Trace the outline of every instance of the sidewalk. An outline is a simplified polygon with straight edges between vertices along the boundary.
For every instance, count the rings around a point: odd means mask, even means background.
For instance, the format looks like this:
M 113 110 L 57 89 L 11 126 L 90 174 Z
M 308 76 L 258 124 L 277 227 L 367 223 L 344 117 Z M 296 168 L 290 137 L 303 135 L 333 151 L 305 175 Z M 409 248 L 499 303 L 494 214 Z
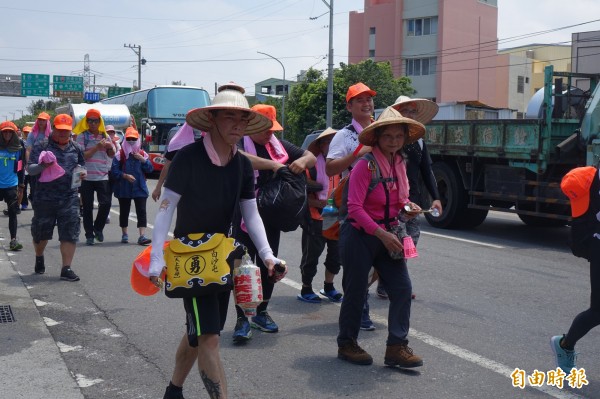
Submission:
M 0 386 L 0 398 L 46 399 L 50 398 L 73 399 L 84 399 L 81 391 L 65 364 L 56 343 L 47 328 L 21 278 L 13 266 L 7 251 L 9 242 L 6 229 L 0 229 L 0 279 L 0 375 L 2 379 Z

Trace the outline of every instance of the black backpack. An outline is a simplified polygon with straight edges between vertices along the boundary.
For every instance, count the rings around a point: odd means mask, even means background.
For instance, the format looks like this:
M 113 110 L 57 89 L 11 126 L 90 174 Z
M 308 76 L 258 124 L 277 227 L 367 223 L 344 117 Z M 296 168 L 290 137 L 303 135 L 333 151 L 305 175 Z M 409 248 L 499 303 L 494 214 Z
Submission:
M 296 175 L 290 171 L 288 167 L 282 167 L 277 170 L 266 184 L 258 190 L 257 199 L 258 209 L 264 224 L 269 226 L 274 227 L 283 232 L 287 232 L 296 230 L 304 218 L 307 211 L 307 202 L 306 179 L 304 173 Z
M 592 245 L 599 245 L 593 241 L 595 233 L 600 233 L 598 225 L 599 223 L 596 217 L 596 213 L 600 211 L 599 206 L 596 202 L 598 197 L 597 193 L 600 189 L 600 184 L 597 171 L 590 189 L 590 202 L 588 210 L 582 215 L 572 219 L 571 223 L 570 234 L 568 238 L 568 244 L 573 254 L 578 257 L 584 258 L 591 262 L 591 251 Z

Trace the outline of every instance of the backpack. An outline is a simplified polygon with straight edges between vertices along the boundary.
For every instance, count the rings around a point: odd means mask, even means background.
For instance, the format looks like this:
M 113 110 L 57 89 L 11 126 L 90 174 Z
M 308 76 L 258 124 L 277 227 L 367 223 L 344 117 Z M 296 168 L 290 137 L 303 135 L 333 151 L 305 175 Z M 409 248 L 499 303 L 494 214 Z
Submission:
M 572 218 L 570 232 L 567 242 L 571 250 L 572 254 L 578 257 L 584 258 L 591 262 L 591 251 L 592 245 L 597 245 L 594 241 L 594 234 L 598 232 L 598 221 L 596 218 L 596 214 L 598 211 L 598 205 L 594 205 L 594 198 L 591 194 L 596 193 L 600 190 L 600 184 L 597 170 L 590 188 L 590 203 L 588 209 L 582 216 Z
M 348 196 L 349 180 L 350 174 L 340 180 L 338 185 L 330 194 L 329 199 L 333 199 L 334 205 L 339 209 L 338 220 L 332 226 L 322 231 L 324 237 L 331 240 L 339 240 L 340 225 L 346 220 L 348 213 L 347 204 Z M 372 153 L 367 153 L 362 158 L 368 161 L 368 166 L 372 173 L 367 193 L 370 193 L 379 183 L 388 181 L 390 178 L 383 178 L 374 156 Z
M 274 227 L 283 232 L 287 232 L 296 230 L 305 217 L 307 210 L 307 202 L 306 179 L 305 175 L 301 173 L 297 175 L 291 172 L 288 167 L 283 167 L 278 169 L 271 179 L 258 190 L 257 197 L 257 204 L 260 215 L 265 225 Z

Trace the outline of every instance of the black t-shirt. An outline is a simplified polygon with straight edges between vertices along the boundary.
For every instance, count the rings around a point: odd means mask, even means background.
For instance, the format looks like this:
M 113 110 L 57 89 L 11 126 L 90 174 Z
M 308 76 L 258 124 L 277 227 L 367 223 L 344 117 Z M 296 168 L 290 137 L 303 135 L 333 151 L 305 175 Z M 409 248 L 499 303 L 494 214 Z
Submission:
M 410 187 L 409 198 L 414 203 L 421 204 L 421 195 L 419 183 L 419 175 L 421 175 L 426 188 L 434 201 L 440 199 L 436 181 L 431 168 L 432 161 L 428 152 L 426 144 L 422 141 L 418 141 L 404 146 L 403 150 L 407 157 L 407 175 Z
M 304 150 L 289 142 L 285 140 L 280 140 L 289 157 L 286 163 L 288 165 L 293 162 L 300 158 L 304 155 Z M 262 187 L 264 184 L 270 180 L 274 173 L 272 170 L 260 170 L 259 175 L 257 181 L 256 188 Z M 264 159 L 271 159 L 271 158 L 265 146 L 259 144 L 254 142 L 255 147 L 257 156 Z M 243 140 L 238 141 L 238 149 L 244 150 L 243 144 Z
M 238 194 L 241 199 L 250 199 L 255 198 L 253 169 L 249 160 L 240 153 L 236 153 L 232 160 L 224 167 L 216 166 L 210 161 L 202 139 L 179 150 L 173 160 L 164 186 L 181 196 L 177 209 L 177 216 L 174 233 L 174 237 L 181 237 L 188 234 L 197 233 L 228 233 L 235 213 L 239 206 L 234 203 Z

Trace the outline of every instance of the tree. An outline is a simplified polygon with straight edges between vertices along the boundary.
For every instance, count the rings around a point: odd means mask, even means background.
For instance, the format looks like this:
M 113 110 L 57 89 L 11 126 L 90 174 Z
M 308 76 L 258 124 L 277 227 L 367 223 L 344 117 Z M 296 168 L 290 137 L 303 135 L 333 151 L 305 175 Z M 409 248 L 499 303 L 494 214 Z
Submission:
M 412 88 L 410 79 L 406 77 L 394 78 L 390 62 L 374 62 L 370 59 L 360 63 L 351 65 L 340 63 L 340 68 L 334 71 L 333 120 L 333 127 L 340 128 L 348 124 L 351 119 L 351 115 L 346 109 L 345 97 L 348 87 L 358 82 L 362 82 L 377 92 L 374 102 L 375 108 L 384 108 L 394 103 L 396 98 L 401 95 L 413 95 L 416 91 Z M 326 114 L 327 80 L 320 71 L 310 69 L 306 75 L 306 80 L 294 86 L 286 103 L 286 137 L 297 144 L 302 143 L 304 137 L 312 131 L 326 128 Z

